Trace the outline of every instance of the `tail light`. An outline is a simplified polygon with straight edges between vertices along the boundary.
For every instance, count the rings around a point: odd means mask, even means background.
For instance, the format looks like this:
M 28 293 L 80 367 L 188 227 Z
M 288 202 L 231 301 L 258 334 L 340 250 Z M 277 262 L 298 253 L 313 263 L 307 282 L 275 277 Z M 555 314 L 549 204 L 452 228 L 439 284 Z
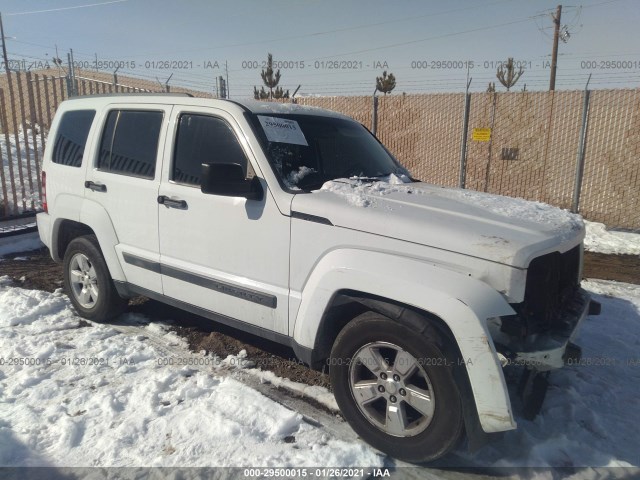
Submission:
M 48 213 L 48 208 L 46 192 L 46 172 L 42 171 L 41 177 L 42 193 L 42 206 L 45 213 Z

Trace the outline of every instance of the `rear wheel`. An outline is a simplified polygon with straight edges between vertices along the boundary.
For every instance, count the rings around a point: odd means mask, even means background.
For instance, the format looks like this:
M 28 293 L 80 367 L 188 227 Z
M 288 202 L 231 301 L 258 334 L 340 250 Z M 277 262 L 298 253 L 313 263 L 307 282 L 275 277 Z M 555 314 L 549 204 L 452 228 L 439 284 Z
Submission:
M 85 318 L 99 322 L 108 320 L 122 313 L 127 302 L 118 295 L 99 247 L 98 241 L 94 235 L 88 235 L 72 240 L 65 253 L 63 262 L 64 268 L 64 284 L 68 295 L 79 314 Z
M 417 463 L 435 460 L 450 451 L 460 439 L 463 428 L 462 403 L 453 376 L 453 363 L 442 352 L 442 339 L 435 329 L 428 329 L 422 334 L 374 312 L 367 312 L 354 319 L 339 334 L 332 351 L 330 375 L 336 399 L 344 416 L 358 434 L 371 445 L 396 458 Z

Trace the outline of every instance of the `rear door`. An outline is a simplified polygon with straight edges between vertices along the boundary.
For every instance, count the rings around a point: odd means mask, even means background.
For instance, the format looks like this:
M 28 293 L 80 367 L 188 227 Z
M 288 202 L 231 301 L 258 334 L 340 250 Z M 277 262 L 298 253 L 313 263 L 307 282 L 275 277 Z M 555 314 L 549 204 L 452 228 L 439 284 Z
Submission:
M 103 207 L 111 221 L 119 242 L 116 251 L 128 282 L 158 293 L 163 293 L 159 267 L 158 206 L 157 199 L 161 167 L 162 150 L 172 107 L 159 105 L 120 104 L 109 106 L 103 117 L 103 124 L 94 158 L 96 163 L 87 172 L 85 184 L 86 198 L 92 200 Z
M 239 125 L 231 115 L 219 109 L 175 106 L 169 131 L 174 132 L 176 140 L 167 139 L 166 153 L 159 195 L 163 203 L 159 208 L 159 224 L 162 278 L 165 295 L 186 303 L 253 326 L 282 334 L 288 334 L 288 301 L 289 238 L 290 232 L 289 218 L 281 214 L 258 169 L 255 160 Z M 201 163 L 241 163 L 247 179 L 258 175 L 265 190 L 263 200 L 249 200 L 245 198 L 203 194 L 200 189 Z

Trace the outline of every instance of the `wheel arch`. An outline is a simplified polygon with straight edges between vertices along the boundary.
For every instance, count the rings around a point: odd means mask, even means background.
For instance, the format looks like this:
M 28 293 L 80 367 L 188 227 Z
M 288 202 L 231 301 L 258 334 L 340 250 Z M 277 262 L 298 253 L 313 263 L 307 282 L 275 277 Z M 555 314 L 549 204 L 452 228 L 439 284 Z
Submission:
M 67 248 L 73 239 L 82 236 L 96 234 L 88 225 L 73 220 L 65 219 L 58 219 L 55 224 L 54 231 L 54 239 L 52 253 L 53 258 L 60 263 L 64 257 Z
M 481 425 L 475 400 L 467 371 L 463 364 L 464 360 L 454 335 L 449 326 L 438 316 L 426 310 L 422 310 L 387 298 L 359 291 L 344 289 L 335 293 L 322 318 L 310 365 L 314 368 L 318 369 L 325 365 L 331 353 L 331 347 L 342 330 L 362 311 L 370 311 L 375 312 L 401 324 L 419 333 L 429 335 L 426 331 L 430 328 L 434 328 L 445 341 L 443 354 L 453 363 L 453 376 L 461 397 L 465 430 L 470 451 L 475 451 L 487 443 L 492 435 L 484 432 Z M 334 309 L 343 306 L 351 306 L 346 310 L 351 313 L 345 318 L 335 318 Z
M 74 238 L 85 235 L 95 235 L 98 241 L 99 246 L 113 280 L 126 282 L 126 278 L 118 259 L 115 248 L 119 242 L 111 220 L 105 209 L 96 203 L 84 200 L 77 220 L 63 217 L 59 217 L 54 220 L 51 239 L 52 257 L 55 261 L 61 262 L 67 247 Z
M 512 314 L 513 310 L 499 293 L 484 282 L 447 267 L 410 258 L 370 251 L 346 249 L 331 252 L 317 264 L 302 292 L 298 311 L 291 325 L 294 345 L 305 351 L 305 360 L 317 366 L 325 355 L 330 342 L 346 323 L 344 318 L 331 325 L 333 306 L 351 301 L 390 318 L 403 321 L 420 332 L 425 322 L 434 325 L 455 347 L 455 355 L 463 359 L 462 368 L 464 375 L 458 374 L 463 395 L 471 399 L 475 406 L 471 411 L 476 411 L 483 431 L 489 433 L 499 432 L 516 428 L 506 384 L 485 320 L 491 317 Z

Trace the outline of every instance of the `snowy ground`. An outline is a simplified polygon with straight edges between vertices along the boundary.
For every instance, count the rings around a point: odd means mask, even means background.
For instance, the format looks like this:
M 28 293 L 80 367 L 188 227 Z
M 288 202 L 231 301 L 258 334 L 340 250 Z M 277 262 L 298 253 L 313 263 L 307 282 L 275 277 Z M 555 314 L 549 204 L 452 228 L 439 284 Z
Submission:
M 276 403 L 233 377 L 233 372 L 243 361 L 242 356 L 223 359 L 189 353 L 184 340 L 167 331 L 163 324 L 129 313 L 113 325 L 92 324 L 79 319 L 72 311 L 65 295 L 17 288 L 4 276 L 0 281 L 0 466 L 54 466 L 380 466 L 385 459 L 362 442 L 333 437 L 315 425 L 306 422 L 303 416 Z M 590 280 L 584 284 L 604 306 L 602 316 L 588 318 L 576 342 L 583 346 L 584 364 L 566 368 L 551 376 L 551 387 L 541 415 L 533 423 L 518 417 L 519 429 L 472 455 L 461 451 L 455 455 L 476 466 L 594 467 L 639 465 L 637 417 L 640 404 L 640 286 Z M 317 388 L 305 394 L 327 401 L 328 391 Z
M 5 276 L 0 289 L 0 465 L 23 466 L 315 466 L 380 466 L 383 458 L 363 443 L 351 443 L 328 437 L 317 428 L 304 422 L 302 415 L 287 409 L 223 373 L 242 359 L 218 359 L 190 354 L 182 339 L 163 330 L 161 325 L 143 320 L 137 335 L 124 334 L 112 326 L 86 323 L 73 314 L 67 296 L 11 287 Z M 196 361 L 213 366 L 209 375 L 187 364 Z M 134 325 L 138 318 L 129 313 L 120 322 Z M 146 342 L 148 337 L 165 338 L 165 345 Z M 182 352 L 181 357 L 167 356 L 174 347 Z M 26 359 L 28 365 L 16 364 L 13 359 Z M 173 359 L 188 365 L 166 365 Z
M 604 224 L 600 223 L 585 221 L 587 233 L 585 240 L 585 250 L 593 252 L 608 254 L 617 254 L 640 255 L 640 233 L 622 232 L 608 230 Z
M 23 252 L 40 249 L 44 246 L 40 240 L 37 232 L 24 235 L 12 236 L 4 238 L 0 237 L 0 262 L 2 257 L 14 254 L 14 253 Z

